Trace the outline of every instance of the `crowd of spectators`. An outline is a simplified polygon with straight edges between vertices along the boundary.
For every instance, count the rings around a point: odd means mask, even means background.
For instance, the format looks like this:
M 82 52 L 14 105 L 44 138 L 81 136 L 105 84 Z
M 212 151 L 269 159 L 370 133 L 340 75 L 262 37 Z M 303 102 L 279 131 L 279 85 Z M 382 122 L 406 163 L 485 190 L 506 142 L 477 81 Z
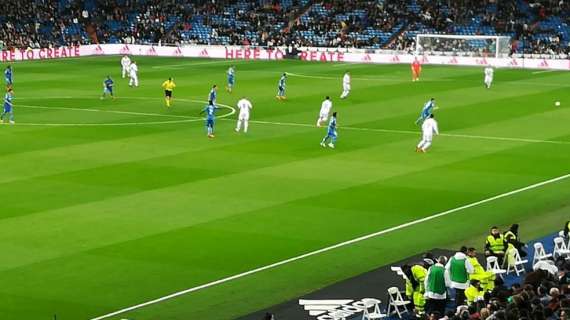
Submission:
M 412 301 L 415 314 L 419 319 L 440 320 L 568 320 L 570 316 L 570 261 L 563 255 L 539 261 L 534 264 L 532 269 L 518 277 L 502 278 L 480 266 L 475 249 L 462 247 L 449 261 L 446 257 L 435 258 L 427 252 L 422 262 L 401 267 L 407 277 L 406 283 L 408 299 Z M 464 288 L 456 291 L 454 302 L 449 300 L 450 296 L 438 311 L 434 309 L 433 299 L 423 297 L 434 286 L 432 280 L 425 280 L 426 285 L 422 287 L 423 280 L 437 274 L 431 268 L 445 268 L 449 274 L 444 282 L 447 288 L 461 288 L 454 284 L 453 274 L 459 265 L 463 265 L 465 260 L 465 270 L 470 276 Z M 504 260 L 506 264 L 510 250 L 516 250 L 525 256 L 526 246 L 519 240 L 518 225 L 513 225 L 509 231 L 501 234 L 496 227 L 492 228 L 485 244 L 485 257 L 498 257 L 500 264 Z M 566 222 L 564 230 L 564 241 L 568 241 L 568 227 L 570 223 Z
M 569 53 L 568 24 L 570 20 L 570 5 L 568 0 L 531 1 L 503 0 L 499 1 L 487 0 L 370 0 L 354 1 L 332 0 L 258 0 L 254 1 L 232 0 L 198 0 L 194 1 L 170 0 L 4 0 L 0 20 L 0 48 L 33 48 L 76 44 L 103 43 L 209 44 L 275 46 L 320 46 L 329 47 L 386 49 L 413 51 L 415 34 L 421 33 L 507 35 L 513 39 L 511 47 L 513 53 L 537 53 L 556 54 Z M 451 50 L 462 46 L 451 42 L 437 50 Z

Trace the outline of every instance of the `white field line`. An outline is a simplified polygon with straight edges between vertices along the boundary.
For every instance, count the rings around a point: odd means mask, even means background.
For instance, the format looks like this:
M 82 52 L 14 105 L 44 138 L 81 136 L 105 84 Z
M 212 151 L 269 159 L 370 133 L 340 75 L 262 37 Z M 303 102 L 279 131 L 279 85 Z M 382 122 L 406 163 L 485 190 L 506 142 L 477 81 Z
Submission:
M 153 69 L 180 69 L 186 67 L 190 67 L 203 65 L 218 64 L 226 64 L 230 65 L 234 64 L 241 63 L 248 60 L 215 60 L 217 61 L 200 62 L 194 63 L 190 63 L 174 64 L 164 65 L 152 66 Z
M 196 116 L 172 115 L 166 114 L 137 112 L 114 110 L 68 107 L 53 107 L 29 105 L 18 105 L 18 107 L 24 108 L 37 109 L 60 110 L 65 110 L 91 112 L 96 112 L 142 116 L 151 116 L 184 119 L 184 120 L 157 121 L 139 122 L 100 123 L 18 123 L 18 125 L 29 126 L 50 126 L 54 127 L 57 126 L 68 127 L 87 126 L 85 127 L 94 126 L 122 126 L 145 125 L 174 124 L 201 121 L 205 118 Z M 237 111 L 233 107 L 223 104 L 216 104 L 219 106 L 229 109 L 229 113 L 218 116 L 218 119 L 223 119 L 233 115 Z M 183 99 L 177 99 L 183 101 L 201 103 L 205 103 L 204 101 Z
M 337 77 L 325 76 L 315 76 L 296 73 L 285 72 L 287 73 L 285 74 L 296 77 L 313 79 L 332 80 L 336 80 L 340 82 L 342 82 L 342 76 Z M 350 78 L 353 80 L 372 81 L 376 81 L 399 82 L 404 82 L 408 81 L 401 78 L 391 77 L 379 78 L 381 77 L 369 78 L 354 77 Z M 454 81 L 456 80 L 441 79 L 437 79 L 437 81 Z
M 508 137 L 484 136 L 478 135 L 456 134 L 451 134 L 443 133 L 439 136 L 459 138 L 476 139 L 486 140 L 507 141 L 515 142 L 536 143 L 558 144 L 565 145 L 570 145 L 570 141 L 548 140 L 532 139 Z M 347 126 L 343 126 L 338 128 L 341 130 L 365 131 L 372 132 L 390 133 L 401 134 L 407 134 L 421 136 L 421 131 L 385 129 L 369 128 L 364 128 Z M 288 122 L 275 122 L 256 120 L 251 120 L 248 122 L 252 123 L 276 125 L 286 126 L 307 127 L 315 127 L 315 124 L 294 123 Z M 225 120 L 231 120 L 230 118 Z
M 146 113 L 125 111 L 113 110 L 66 107 L 54 107 L 27 105 L 19 105 L 18 107 L 38 109 L 67 110 L 78 111 L 111 113 L 132 115 L 166 117 L 186 119 L 188 120 L 172 121 L 138 122 L 122 123 L 70 123 L 66 124 L 50 123 L 18 123 L 18 125 L 37 126 L 115 126 L 140 125 L 152 125 L 161 124 L 191 122 L 203 120 L 203 117 L 198 117 L 179 115 L 173 115 L 153 113 Z M 570 141 L 548 140 L 506 137 L 443 133 L 440 136 L 449 137 L 486 140 L 534 143 L 543 143 L 565 145 L 570 145 Z M 346 130 L 389 133 L 417 135 L 421 135 L 420 131 L 371 128 L 364 128 L 347 126 L 341 128 Z M 280 122 L 276 122 L 257 120 L 250 120 L 249 122 L 253 123 L 275 125 L 314 128 L 315 126 L 311 124 L 302 123 Z M 219 116 L 218 120 L 226 120 L 235 121 L 227 118 L 236 113 L 236 109 L 228 105 L 218 104 L 223 107 L 230 109 L 230 113 Z M 176 99 L 182 101 L 201 103 L 205 103 L 204 101 L 184 99 Z M 140 99 L 144 100 L 152 98 L 140 97 L 126 97 L 125 99 Z M 65 97 L 58 97 L 63 99 Z
M 228 282 L 254 274 L 271 269 L 303 259 L 330 251 L 339 248 L 347 246 L 409 227 L 427 222 L 460 211 L 474 207 L 530 190 L 570 178 L 570 173 L 561 176 L 540 182 L 508 192 L 497 195 L 465 205 L 405 223 L 376 232 L 313 251 L 274 263 L 221 279 L 181 291 L 136 305 L 115 311 L 89 320 L 101 320 L 168 300 L 190 293 L 198 291 Z
M 542 70 L 540 71 L 533 71 L 532 74 L 537 74 L 546 73 L 558 71 L 560 70 Z

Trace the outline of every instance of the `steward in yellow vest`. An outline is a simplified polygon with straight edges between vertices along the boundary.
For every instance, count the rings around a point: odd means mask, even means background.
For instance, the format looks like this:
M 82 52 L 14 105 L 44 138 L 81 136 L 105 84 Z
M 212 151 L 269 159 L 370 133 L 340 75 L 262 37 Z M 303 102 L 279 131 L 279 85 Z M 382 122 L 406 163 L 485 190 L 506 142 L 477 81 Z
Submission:
M 494 286 L 494 281 L 496 277 L 494 273 L 490 271 L 486 271 L 485 269 L 479 262 L 476 255 L 476 250 L 473 248 L 469 248 L 467 252 L 468 259 L 475 271 L 469 275 L 469 280 L 476 280 L 480 281 L 481 288 L 485 291 L 489 292 L 493 290 Z
M 402 266 L 402 270 L 406 276 L 406 295 L 413 303 L 415 310 L 417 314 L 423 314 L 426 300 L 424 296 L 425 292 L 425 279 L 427 275 L 427 269 L 421 265 L 417 264 L 412 266 L 406 265 Z
M 498 259 L 499 265 L 502 265 L 505 252 L 507 247 L 504 237 L 496 226 L 491 227 L 491 231 L 486 240 L 485 247 L 485 256 L 496 256 Z

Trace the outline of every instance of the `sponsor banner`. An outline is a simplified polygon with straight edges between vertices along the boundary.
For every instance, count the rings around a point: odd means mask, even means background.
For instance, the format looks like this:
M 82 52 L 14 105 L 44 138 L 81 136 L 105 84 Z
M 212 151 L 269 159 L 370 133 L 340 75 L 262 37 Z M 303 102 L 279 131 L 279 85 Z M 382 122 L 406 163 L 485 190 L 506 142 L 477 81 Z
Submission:
M 99 45 L 91 45 L 35 49 L 21 49 L 0 51 L 0 62 L 9 62 L 29 60 L 41 60 L 100 55 L 122 55 L 145 56 L 214 58 L 237 60 L 280 60 L 285 57 L 285 48 L 259 48 L 239 46 L 205 46 L 201 45 L 187 46 L 163 46 L 116 44 L 103 44 Z M 484 66 L 489 65 L 500 68 L 517 68 L 555 70 L 570 70 L 570 59 L 548 59 L 496 58 L 474 57 L 440 56 L 420 56 L 419 60 L 422 64 L 441 65 L 476 66 Z M 298 53 L 298 58 L 303 61 L 326 63 L 335 63 L 339 62 L 350 63 L 395 64 L 410 64 L 415 59 L 413 54 L 397 54 L 393 52 L 381 53 L 368 53 L 362 50 L 345 50 L 341 51 L 329 49 L 306 48 Z
M 0 58 L 1 62 L 9 62 L 29 60 L 39 60 L 54 59 L 74 57 L 81 57 L 81 51 L 79 46 L 73 46 L 71 47 L 59 47 L 53 48 L 31 49 L 25 49 L 3 50 L 1 51 Z

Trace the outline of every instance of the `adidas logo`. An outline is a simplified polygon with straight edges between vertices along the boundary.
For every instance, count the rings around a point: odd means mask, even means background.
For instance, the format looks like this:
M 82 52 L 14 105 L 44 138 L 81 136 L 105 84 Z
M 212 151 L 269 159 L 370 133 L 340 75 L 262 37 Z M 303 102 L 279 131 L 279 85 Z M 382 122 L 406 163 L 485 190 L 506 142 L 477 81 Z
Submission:
M 104 51 L 100 45 L 96 45 L 98 46 L 94 49 L 94 53 L 97 55 L 103 55 L 104 53 Z
M 130 49 L 128 45 L 123 46 L 120 50 L 120 54 L 125 55 L 130 55 L 131 53 Z
M 459 61 L 458 60 L 456 57 L 454 57 L 447 62 L 450 64 L 458 64 Z
M 176 47 L 178 48 L 173 52 L 173 56 L 175 56 L 179 57 L 183 56 L 183 53 L 180 47 Z
M 518 66 L 518 64 L 517 60 L 513 58 L 509 64 L 511 66 Z
M 209 53 L 208 53 L 207 49 L 203 49 L 199 54 L 200 57 L 209 57 Z
M 147 56 L 157 56 L 157 53 L 155 48 L 153 47 L 152 47 L 148 49 L 146 53 Z
M 487 65 L 488 63 L 486 59 L 484 58 L 482 59 L 477 59 L 476 62 L 477 64 L 482 65 Z
M 361 312 L 366 308 L 363 300 L 342 299 L 332 300 L 315 300 L 299 299 L 299 305 L 303 306 L 305 311 L 309 311 L 309 315 L 314 317 L 318 320 L 326 320 L 346 318 Z
M 539 65 L 539 67 L 545 67 L 545 68 L 549 67 L 549 65 L 546 59 L 543 59 Z
M 362 58 L 361 61 L 364 62 L 371 62 L 372 60 L 370 55 L 369 54 L 365 54 Z
M 391 62 L 400 62 L 400 60 L 399 56 L 396 55 L 391 58 Z

